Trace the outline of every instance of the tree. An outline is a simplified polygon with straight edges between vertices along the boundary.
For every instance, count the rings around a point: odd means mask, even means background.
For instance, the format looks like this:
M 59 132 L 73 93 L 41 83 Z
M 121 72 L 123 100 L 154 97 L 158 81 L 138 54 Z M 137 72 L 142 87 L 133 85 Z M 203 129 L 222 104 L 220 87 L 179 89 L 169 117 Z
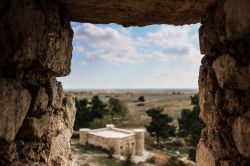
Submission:
M 106 151 L 108 155 L 108 158 L 112 159 L 113 157 L 114 159 L 115 148 L 112 146 Z
M 192 106 L 193 105 L 199 105 L 199 98 L 198 94 L 194 94 L 196 95 L 190 96 Z
M 205 125 L 199 118 L 200 111 L 199 102 L 199 98 L 198 94 L 195 95 L 190 97 L 192 105 L 194 105 L 192 110 L 188 109 L 183 109 L 181 113 L 181 117 L 179 119 L 178 117 L 179 127 L 178 135 L 182 137 L 187 137 L 189 138 L 187 143 L 192 146 L 195 147 L 196 147 L 199 141 L 201 132 Z M 195 161 L 195 153 L 194 149 L 191 149 L 189 154 L 189 158 Z
M 108 124 L 112 123 L 111 117 L 108 115 L 106 115 L 101 118 L 95 118 L 91 121 L 90 126 L 91 130 L 92 129 L 102 128 L 106 126 L 106 124 Z
M 156 137 L 157 146 L 159 147 L 161 137 L 162 138 L 167 138 L 175 135 L 175 131 L 176 127 L 172 125 L 168 124 L 174 120 L 166 114 L 162 114 L 163 110 L 162 108 L 153 108 L 146 111 L 146 112 L 149 117 L 151 117 L 151 121 L 150 124 L 145 126 L 147 130 L 150 134 L 151 136 Z
M 91 113 L 92 119 L 98 118 L 102 118 L 103 116 L 108 114 L 108 109 L 106 107 L 108 106 L 100 100 L 99 96 L 93 96 L 90 103 L 91 105 Z
M 89 127 L 89 124 L 92 120 L 90 113 L 91 113 L 90 108 L 88 106 L 88 100 L 86 99 L 76 99 L 78 98 L 75 99 L 76 113 L 74 125 L 74 130 L 79 130 L 81 128 L 85 128 Z
M 123 103 L 119 100 L 115 98 L 110 98 L 108 104 L 109 102 L 109 111 L 113 124 L 114 122 L 114 118 L 117 117 L 123 117 L 127 114 L 128 110 L 125 104 Z
M 201 131 L 204 127 L 204 124 L 199 118 L 200 109 L 199 106 L 195 105 L 192 111 L 188 109 L 183 109 L 181 113 L 181 118 L 178 118 L 179 126 L 179 132 L 182 137 L 190 136 L 190 138 L 188 142 L 190 145 L 195 146 L 197 145 L 199 140 Z
M 139 102 L 145 102 L 144 96 L 139 96 L 138 101 Z
M 88 128 L 92 124 L 95 119 L 97 119 L 95 123 L 95 124 L 99 124 L 103 123 L 108 120 L 106 119 L 102 120 L 103 117 L 108 114 L 108 112 L 107 105 L 102 102 L 99 97 L 100 96 L 94 96 L 89 103 L 87 99 L 76 99 L 75 103 L 76 109 L 76 113 L 74 126 L 74 130 L 79 130 L 79 128 Z
M 139 104 L 138 102 L 137 106 L 144 106 L 144 102 L 145 102 L 144 96 L 139 96 L 138 100 Z

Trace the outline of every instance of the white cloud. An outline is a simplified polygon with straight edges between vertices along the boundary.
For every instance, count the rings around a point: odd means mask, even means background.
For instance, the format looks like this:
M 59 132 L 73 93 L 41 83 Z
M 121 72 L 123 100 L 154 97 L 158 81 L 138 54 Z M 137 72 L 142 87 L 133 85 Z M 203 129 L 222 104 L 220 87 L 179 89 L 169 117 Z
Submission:
M 73 50 L 80 53 L 84 53 L 84 51 L 85 51 L 83 47 L 79 45 L 76 46 L 72 49 L 75 49 Z
M 191 36 L 189 35 L 190 27 L 186 26 L 181 26 L 161 25 L 158 31 L 146 33 L 144 37 L 134 37 L 131 33 L 131 29 L 125 28 L 118 28 L 99 26 L 91 24 L 83 24 L 74 28 L 75 32 L 75 39 L 84 42 L 90 49 L 80 47 L 76 46 L 76 51 L 84 55 L 86 60 L 93 61 L 98 60 L 113 64 L 118 64 L 137 63 L 149 60 L 162 61 L 167 61 L 173 59 L 175 59 L 196 62 L 200 63 L 201 56 L 199 52 L 191 42 Z M 150 51 L 144 51 L 150 48 Z
M 149 33 L 148 37 L 146 42 L 150 44 L 151 46 L 154 45 L 160 47 L 160 52 L 158 51 L 156 55 L 157 56 L 151 56 L 152 59 L 162 61 L 170 59 L 190 60 L 191 61 L 200 62 L 200 54 L 198 49 L 196 49 L 190 39 L 189 33 L 191 29 L 190 27 L 186 26 L 179 26 L 165 25 L 161 25 L 160 29 L 158 31 Z
M 97 59 L 102 60 L 106 62 L 115 64 L 134 63 L 142 61 L 143 57 L 136 47 L 136 44 L 132 37 L 130 36 L 129 32 L 130 31 L 125 29 L 119 30 L 113 28 L 107 27 L 99 27 L 95 25 L 91 24 L 83 24 L 82 26 L 77 28 L 75 34 L 76 39 L 81 40 L 85 42 L 93 48 L 93 50 L 84 52 L 86 59 Z

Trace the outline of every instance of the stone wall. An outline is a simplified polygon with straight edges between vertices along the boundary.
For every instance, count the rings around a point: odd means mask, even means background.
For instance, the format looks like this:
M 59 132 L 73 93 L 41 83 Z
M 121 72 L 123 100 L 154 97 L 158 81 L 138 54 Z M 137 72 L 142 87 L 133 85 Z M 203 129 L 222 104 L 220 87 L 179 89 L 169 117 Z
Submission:
M 198 166 L 231 166 L 250 165 L 250 13 L 250 1 L 246 0 L 221 0 L 214 6 L 209 8 L 206 14 L 203 18 L 201 27 L 199 31 L 201 52 L 206 55 L 202 60 L 202 64 L 200 68 L 199 82 L 200 100 L 201 112 L 200 117 L 205 122 L 206 126 L 202 133 L 197 152 L 197 162 Z
M 0 48 L 1 52 L 0 57 L 0 107 L 1 111 L 0 122 L 0 165 L 71 165 L 71 157 L 69 140 L 71 136 L 75 111 L 74 102 L 72 97 L 63 93 L 62 84 L 56 80 L 56 76 L 63 76 L 69 74 L 71 62 L 72 42 L 73 33 L 70 27 L 70 21 L 64 13 L 64 9 L 56 3 L 50 0 L 1 0 L 0 5 Z
M 71 161 L 69 140 L 71 136 L 74 116 L 74 105 L 71 97 L 64 94 L 60 82 L 56 81 L 56 77 L 69 74 L 72 48 L 72 39 L 73 35 L 68 17 L 73 20 L 87 21 L 91 23 L 103 23 L 116 22 L 127 26 L 159 23 L 180 24 L 198 23 L 203 15 L 200 31 L 200 38 L 201 52 L 205 55 L 202 61 L 199 78 L 201 117 L 207 127 L 203 130 L 197 153 L 197 162 L 199 166 L 209 166 L 218 165 L 227 166 L 250 165 L 250 50 L 250 0 L 203 0 L 149 1 L 143 1 L 143 10 L 138 9 L 142 1 L 127 0 L 122 3 L 118 0 L 108 0 L 97 5 L 91 1 L 61 0 L 0 0 L 0 9 L 0 107 L 1 111 L 0 122 L 0 165 L 70 165 Z

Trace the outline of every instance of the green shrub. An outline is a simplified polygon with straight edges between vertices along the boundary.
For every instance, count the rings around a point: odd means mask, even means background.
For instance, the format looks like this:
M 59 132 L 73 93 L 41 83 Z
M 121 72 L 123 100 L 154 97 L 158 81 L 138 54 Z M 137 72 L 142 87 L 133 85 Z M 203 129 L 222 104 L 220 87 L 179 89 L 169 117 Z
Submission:
M 196 161 L 196 149 L 195 148 L 191 148 L 189 151 L 188 159 L 189 158 L 191 160 Z
M 171 157 L 167 162 L 165 166 L 184 166 L 183 162 L 181 161 L 176 157 Z
M 108 124 L 112 123 L 112 120 L 110 116 L 107 115 L 102 118 L 97 118 L 93 120 L 94 121 L 90 123 L 90 128 L 93 129 L 102 128 L 106 126 L 106 124 Z
M 146 161 L 149 163 L 154 164 L 156 161 L 155 157 L 152 157 Z
M 110 147 L 108 151 L 107 149 L 108 158 L 112 159 L 114 156 L 113 156 L 115 152 L 115 148 L 114 147 Z
M 124 164 L 125 166 L 129 166 L 132 165 L 132 155 L 134 155 L 130 152 L 126 154 L 126 159 Z

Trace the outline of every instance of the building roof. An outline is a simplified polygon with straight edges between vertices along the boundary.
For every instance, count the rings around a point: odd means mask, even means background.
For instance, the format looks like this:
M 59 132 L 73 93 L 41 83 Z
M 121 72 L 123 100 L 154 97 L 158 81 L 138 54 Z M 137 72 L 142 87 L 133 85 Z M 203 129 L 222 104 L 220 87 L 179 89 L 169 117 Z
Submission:
M 135 133 L 130 132 L 126 132 L 119 130 L 112 129 L 108 129 L 104 128 L 103 130 L 94 130 L 90 132 L 92 134 L 103 137 L 110 138 L 122 138 L 130 136 L 134 134 Z

